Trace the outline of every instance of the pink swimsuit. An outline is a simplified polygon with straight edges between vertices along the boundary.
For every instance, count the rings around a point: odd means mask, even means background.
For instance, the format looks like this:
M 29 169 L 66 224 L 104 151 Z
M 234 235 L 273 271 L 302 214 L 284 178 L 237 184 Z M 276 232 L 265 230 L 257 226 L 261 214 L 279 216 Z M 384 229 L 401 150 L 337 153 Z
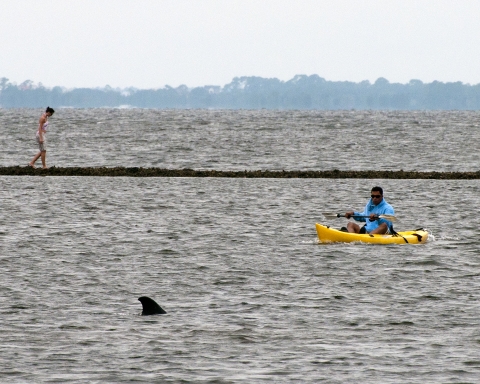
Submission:
M 47 133 L 48 121 L 48 119 L 43 125 L 41 129 L 42 129 L 42 133 L 45 135 Z M 37 129 L 36 136 L 39 137 L 39 133 Z

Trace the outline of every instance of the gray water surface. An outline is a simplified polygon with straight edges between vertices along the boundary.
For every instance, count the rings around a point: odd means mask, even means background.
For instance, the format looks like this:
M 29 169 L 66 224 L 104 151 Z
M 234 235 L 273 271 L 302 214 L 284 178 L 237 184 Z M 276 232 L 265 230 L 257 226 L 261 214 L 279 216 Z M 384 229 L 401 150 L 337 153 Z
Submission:
M 93 383 L 156 382 L 255 383 L 259 382 L 392 383 L 478 383 L 480 375 L 480 219 L 478 213 L 480 186 L 479 180 L 380 180 L 55 177 L 0 177 L 0 383 Z M 479 112 L 272 111 L 59 109 L 49 122 L 47 166 L 149 167 L 230 170 L 364 170 L 479 171 Z M 396 231 L 425 227 L 432 235 L 426 245 L 318 244 L 314 222 L 345 226 L 345 218 L 327 222 L 320 212 L 362 209 L 374 184 L 382 186 L 399 219 Z M 5 140 L 0 152 L 1 166 L 26 165 L 37 151 L 34 136 L 41 110 L 0 110 L 0 124 Z M 141 316 L 140 295 L 154 298 L 168 313 L 163 316 Z
M 0 177 L 2 212 L 0 216 L 0 381 L 15 383 L 48 382 L 200 382 L 233 383 L 273 382 L 378 383 L 477 383 L 480 376 L 480 270 L 479 253 L 480 219 L 477 214 L 480 190 L 479 181 L 401 180 L 315 180 L 180 178 Z M 325 221 L 320 212 L 362 208 L 374 184 L 381 184 L 400 221 L 397 230 L 425 227 L 433 234 L 431 241 L 423 245 L 318 244 L 314 224 Z M 143 317 L 138 296 L 151 296 L 167 311 L 167 315 Z M 345 219 L 337 219 L 329 225 L 345 225 Z
M 477 172 L 480 168 L 480 111 L 281 111 L 259 110 L 161 110 L 139 109 L 60 109 L 51 117 L 48 135 L 47 165 L 61 167 L 120 167 L 154 167 L 178 169 L 184 168 L 226 170 L 388 170 Z M 31 109 L 0 109 L 0 127 L 4 134 L 5 144 L 0 152 L 0 163 L 4 166 L 26 165 L 36 153 L 35 133 L 42 110 Z

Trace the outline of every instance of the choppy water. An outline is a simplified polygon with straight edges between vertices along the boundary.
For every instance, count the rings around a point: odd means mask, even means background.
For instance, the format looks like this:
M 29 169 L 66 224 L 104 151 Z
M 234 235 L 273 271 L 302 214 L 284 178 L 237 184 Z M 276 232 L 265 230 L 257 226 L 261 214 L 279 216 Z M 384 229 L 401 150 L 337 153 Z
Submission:
M 1 198 L 0 236 L 0 382 L 202 382 L 231 383 L 274 382 L 379 383 L 477 383 L 480 376 L 480 255 L 479 180 L 391 180 L 158 178 L 0 177 Z M 381 184 L 400 219 L 396 230 L 426 227 L 436 238 L 425 245 L 380 246 L 355 244 L 320 245 L 316 238 L 314 222 L 325 222 L 320 212 L 362 208 L 373 185 Z M 64 137 L 64 147 L 78 145 L 71 154 L 88 153 L 88 147 L 67 137 L 73 133 L 81 136 L 83 123 L 76 129 L 60 129 L 52 120 L 49 160 L 57 165 L 118 165 L 112 159 L 119 146 L 125 146 L 124 165 L 151 166 L 143 162 L 147 152 L 165 156 L 151 138 L 142 145 L 134 140 L 119 144 L 114 136 L 99 142 L 93 132 L 83 138 L 98 149 L 67 163 L 67 150 L 58 150 L 59 137 Z M 229 169 L 247 167 L 245 147 L 236 154 L 228 154 L 226 143 L 219 139 L 220 155 L 214 151 L 214 138 L 205 138 L 219 163 L 207 164 L 207 150 L 191 151 L 195 164 L 180 159 L 194 140 L 178 150 L 178 163 L 169 142 L 171 163 L 164 162 L 157 166 L 224 169 L 220 165 L 238 159 Z M 249 159 L 261 162 L 250 167 L 272 169 L 271 161 L 288 158 L 282 150 L 266 155 L 266 149 L 256 145 Z M 152 296 L 168 313 L 163 316 L 142 317 L 138 296 Z M 106 113 L 125 117 L 133 111 L 68 111 L 107 120 Z M 284 168 L 300 169 L 311 161 L 298 150 Z M 447 171 L 447 155 L 440 150 L 432 154 L 419 149 L 415 158 L 442 157 Z M 262 133 L 243 130 L 243 142 L 258 143 Z M 30 141 L 10 132 L 10 142 L 30 148 Z M 5 145 L 0 153 L 15 165 L 24 154 L 7 153 Z M 183 111 L 178 114 L 214 114 L 220 117 L 221 111 Z M 345 169 L 359 168 L 359 164 L 344 157 Z M 134 147 L 147 149 L 140 157 L 134 158 Z M 146 114 L 172 114 L 176 112 L 140 111 Z M 276 117 L 274 112 L 265 111 L 265 121 Z M 306 149 L 313 147 L 312 138 L 305 140 Z M 468 155 L 459 151 L 465 167 Z M 344 218 L 329 223 L 343 226 Z M 200 136 L 200 127 L 190 129 Z M 227 110 L 225 119 L 236 112 Z M 357 140 L 367 142 L 360 133 Z
M 59 109 L 51 119 L 48 140 L 47 166 L 139 166 L 146 167 L 238 170 L 268 169 L 273 170 L 393 170 L 440 171 L 478 171 L 480 167 L 480 111 L 385 112 L 373 111 L 310 111 L 188 110 L 92 109 Z M 5 140 L 0 159 L 3 166 L 26 165 L 37 151 L 34 135 L 42 110 L 8 109 L 0 111 L 0 124 Z

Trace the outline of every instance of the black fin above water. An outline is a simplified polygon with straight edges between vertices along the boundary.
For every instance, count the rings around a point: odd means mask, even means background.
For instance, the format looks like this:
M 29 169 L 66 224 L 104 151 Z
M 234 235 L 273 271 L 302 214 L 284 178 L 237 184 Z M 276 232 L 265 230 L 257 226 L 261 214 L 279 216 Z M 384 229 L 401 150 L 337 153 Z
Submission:
M 142 313 L 143 316 L 159 314 L 166 314 L 166 311 L 161 308 L 154 300 L 148 297 L 144 296 L 141 297 L 137 299 L 142 303 L 143 310 Z

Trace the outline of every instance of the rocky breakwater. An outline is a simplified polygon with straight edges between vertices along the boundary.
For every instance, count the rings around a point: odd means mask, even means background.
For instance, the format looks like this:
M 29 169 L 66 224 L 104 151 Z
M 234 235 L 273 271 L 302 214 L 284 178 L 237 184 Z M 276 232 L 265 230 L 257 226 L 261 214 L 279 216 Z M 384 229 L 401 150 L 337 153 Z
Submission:
M 343 178 L 372 179 L 443 179 L 447 180 L 458 179 L 480 179 L 480 171 L 472 172 L 424 172 L 399 170 L 379 171 L 374 170 L 352 171 L 339 170 L 309 171 L 291 170 L 291 171 L 251 170 L 240 171 L 216 170 L 170 169 L 134 167 L 53 167 L 46 169 L 16 166 L 0 167 L 0 175 L 5 176 L 81 176 L 134 177 L 202 177 L 235 178 Z

